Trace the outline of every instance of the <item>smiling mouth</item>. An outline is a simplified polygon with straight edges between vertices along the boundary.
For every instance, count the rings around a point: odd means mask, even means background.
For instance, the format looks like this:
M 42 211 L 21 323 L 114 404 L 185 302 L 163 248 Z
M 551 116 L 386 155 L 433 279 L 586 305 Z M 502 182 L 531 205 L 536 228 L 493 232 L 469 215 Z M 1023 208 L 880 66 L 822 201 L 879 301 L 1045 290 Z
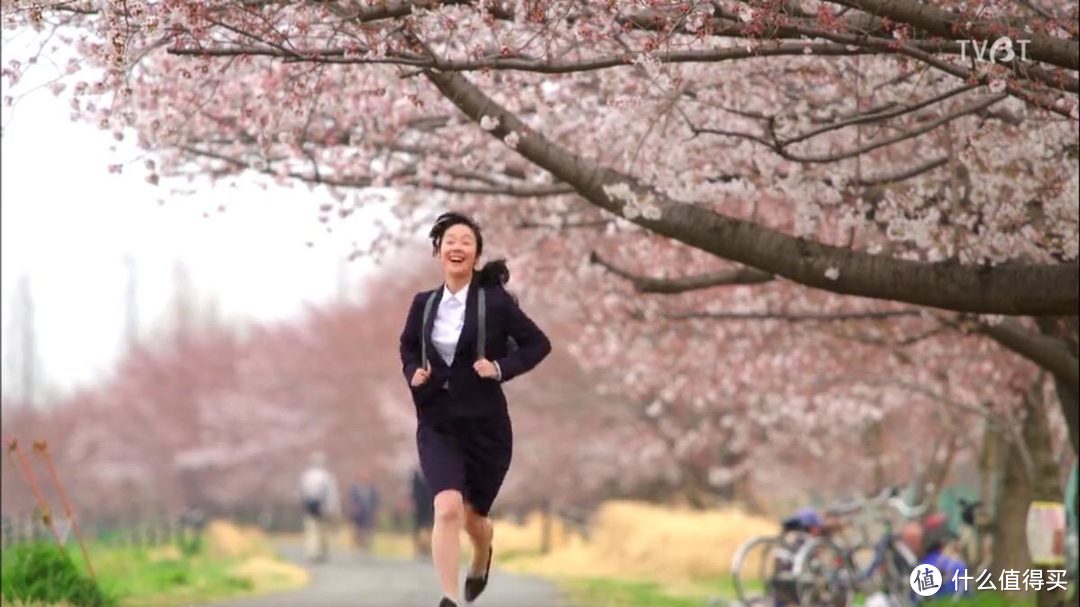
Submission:
M 464 258 L 463 256 L 451 256 L 447 259 L 452 263 L 458 264 L 459 263 L 463 263 L 465 259 Z

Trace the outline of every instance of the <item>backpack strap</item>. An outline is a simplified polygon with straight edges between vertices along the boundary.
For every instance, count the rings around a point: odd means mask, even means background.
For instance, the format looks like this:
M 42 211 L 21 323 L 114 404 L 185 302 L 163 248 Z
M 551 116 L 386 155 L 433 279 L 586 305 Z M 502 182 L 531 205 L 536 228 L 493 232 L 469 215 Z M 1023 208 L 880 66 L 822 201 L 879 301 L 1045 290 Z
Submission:
M 486 297 L 484 287 L 479 287 L 478 294 L 478 317 L 477 358 L 482 359 L 486 357 L 485 353 L 486 337 Z
M 423 313 L 421 332 L 421 337 L 422 369 L 428 369 L 429 365 L 427 350 L 427 341 L 425 333 L 433 304 L 438 291 L 436 288 L 429 296 L 426 301 Z

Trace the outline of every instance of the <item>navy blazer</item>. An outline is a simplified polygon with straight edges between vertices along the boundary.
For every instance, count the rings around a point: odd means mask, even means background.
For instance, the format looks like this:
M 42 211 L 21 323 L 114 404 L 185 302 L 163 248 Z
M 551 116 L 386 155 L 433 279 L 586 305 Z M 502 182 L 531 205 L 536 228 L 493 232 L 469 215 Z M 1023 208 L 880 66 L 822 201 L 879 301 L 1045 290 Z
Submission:
M 400 340 L 400 352 L 405 379 L 411 390 L 418 416 L 477 416 L 498 414 L 506 411 L 506 400 L 499 380 L 481 378 L 472 367 L 476 360 L 478 330 L 477 294 L 480 287 L 475 278 L 468 291 L 464 323 L 452 364 L 448 367 L 433 345 L 431 335 L 444 287 L 438 287 L 426 327 L 421 327 L 425 304 L 432 291 L 419 292 L 413 299 Z M 523 312 L 512 297 L 500 286 L 486 287 L 486 357 L 499 365 L 503 383 L 537 366 L 551 351 L 550 341 L 540 328 Z M 412 376 L 421 365 L 421 339 L 426 340 L 431 374 L 427 382 L 418 387 L 411 387 Z M 509 351 L 507 337 L 513 337 L 518 347 L 514 352 Z M 434 401 L 445 388 L 448 398 L 440 400 L 437 407 L 433 406 Z

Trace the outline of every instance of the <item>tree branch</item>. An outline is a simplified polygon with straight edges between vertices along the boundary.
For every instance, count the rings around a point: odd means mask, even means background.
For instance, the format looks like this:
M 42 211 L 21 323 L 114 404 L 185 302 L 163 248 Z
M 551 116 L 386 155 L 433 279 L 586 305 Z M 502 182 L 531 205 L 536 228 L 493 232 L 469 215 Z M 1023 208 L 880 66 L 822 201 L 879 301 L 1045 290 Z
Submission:
M 1006 319 L 998 324 L 983 323 L 978 326 L 978 331 L 988 336 L 1004 347 L 1022 356 L 1054 374 L 1076 393 L 1080 393 L 1080 361 L 1069 350 L 1065 343 L 1055 338 L 1028 330 L 1016 321 Z
M 518 198 L 532 198 L 573 194 L 573 188 L 564 184 L 545 184 L 529 185 L 507 184 L 488 186 L 484 186 L 460 184 L 438 180 L 432 180 L 428 185 L 433 188 L 450 193 L 463 194 L 508 196 Z M 414 181 L 408 184 L 422 186 L 426 184 Z
M 831 2 L 897 21 L 910 24 L 918 28 L 949 39 L 957 40 L 967 38 L 994 41 L 1002 35 L 1002 23 L 991 20 L 973 20 L 967 15 L 957 14 L 914 0 L 829 0 Z M 1039 28 L 1029 25 L 1031 33 L 1022 34 L 1031 38 L 1026 52 L 1035 60 L 1073 70 L 1080 70 L 1080 46 L 1075 42 L 1037 33 Z M 1019 23 L 1013 23 L 1011 29 L 1023 31 Z
M 857 115 L 829 124 L 820 127 L 811 131 L 786 139 L 785 145 L 801 142 L 827 132 L 844 128 L 850 126 L 878 122 L 910 113 L 975 89 L 976 85 L 962 85 L 938 95 L 919 101 L 907 104 L 899 104 L 895 107 Z
M 501 140 L 513 131 L 521 137 L 516 152 L 571 186 L 591 204 L 621 216 L 627 208 L 645 209 L 630 221 L 660 235 L 666 236 L 712 254 L 793 280 L 797 283 L 837 293 L 891 300 L 960 311 L 1003 314 L 1048 315 L 1075 314 L 1080 302 L 1080 286 L 1076 263 L 1046 264 L 1007 263 L 995 266 L 964 265 L 953 262 L 925 262 L 892 258 L 829 245 L 789 235 L 751 222 L 718 213 L 702 206 L 675 200 L 628 175 L 609 169 L 569 151 L 535 131 L 476 87 L 463 74 L 426 71 L 424 75 L 455 105 L 476 123 L 486 116 L 497 123 L 488 133 Z
M 594 251 L 589 256 L 590 263 L 600 265 L 613 274 L 630 281 L 639 293 L 674 294 L 722 286 L 762 284 L 773 280 L 775 276 L 748 268 L 742 268 L 681 278 L 667 279 L 654 278 L 636 275 L 621 269 L 606 261 Z
M 447 60 L 406 53 L 390 53 L 383 57 L 366 57 L 361 53 L 343 48 L 309 49 L 291 50 L 259 45 L 234 45 L 225 47 L 170 47 L 167 53 L 180 56 L 219 57 L 242 56 L 263 56 L 290 60 L 341 64 L 398 65 L 422 69 L 434 69 L 442 72 L 491 71 L 513 71 L 552 74 L 563 74 L 621 67 L 632 67 L 644 51 L 634 51 L 573 61 L 554 61 L 525 57 L 491 57 L 473 60 Z M 808 53 L 821 56 L 849 56 L 865 54 L 889 54 L 889 49 L 869 49 L 860 47 L 853 50 L 841 44 L 804 42 L 767 42 L 750 49 L 744 47 L 667 52 L 650 54 L 661 63 L 710 63 L 758 57 L 785 56 L 804 56 Z
M 803 313 L 767 312 L 756 313 L 752 312 L 745 313 L 731 312 L 690 312 L 665 314 L 664 317 L 671 320 L 695 320 L 699 319 L 718 320 L 777 320 L 795 323 L 802 322 L 840 322 L 864 320 L 879 320 L 900 317 L 922 316 L 922 312 L 918 310 L 897 310 L 893 311 L 878 311 L 835 313 L 817 313 L 811 312 Z
M 900 132 L 895 135 L 848 150 L 832 154 L 803 156 L 788 151 L 787 147 L 795 141 L 800 141 L 804 137 L 798 137 L 792 140 L 770 141 L 762 137 L 746 133 L 718 129 L 704 128 L 689 125 L 694 134 L 707 134 L 736 137 L 753 141 L 764 145 L 783 158 L 796 162 L 821 164 L 835 162 L 864 154 L 877 149 L 921 136 L 963 116 L 978 113 L 1008 97 L 1003 93 L 975 101 L 955 111 L 927 122 L 914 129 Z
M 949 163 L 949 157 L 940 157 L 900 172 L 889 175 L 885 175 L 869 178 L 864 178 L 856 182 L 858 186 L 867 187 L 886 185 L 896 183 L 910 179 L 945 165 Z
M 579 222 L 571 221 L 554 224 L 528 220 L 524 220 L 513 226 L 517 229 L 552 229 L 556 230 L 573 229 L 592 229 L 605 227 L 614 221 L 610 219 L 599 219 L 601 220 L 577 221 Z

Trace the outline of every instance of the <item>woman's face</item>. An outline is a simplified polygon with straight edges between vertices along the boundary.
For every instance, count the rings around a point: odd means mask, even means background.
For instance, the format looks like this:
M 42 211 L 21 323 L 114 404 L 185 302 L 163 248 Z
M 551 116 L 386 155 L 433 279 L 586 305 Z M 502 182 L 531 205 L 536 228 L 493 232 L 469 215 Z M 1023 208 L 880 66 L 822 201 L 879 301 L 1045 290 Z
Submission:
M 445 276 L 466 277 L 472 275 L 476 262 L 476 236 L 470 227 L 464 224 L 455 224 L 444 232 L 440 248 L 440 259 Z

